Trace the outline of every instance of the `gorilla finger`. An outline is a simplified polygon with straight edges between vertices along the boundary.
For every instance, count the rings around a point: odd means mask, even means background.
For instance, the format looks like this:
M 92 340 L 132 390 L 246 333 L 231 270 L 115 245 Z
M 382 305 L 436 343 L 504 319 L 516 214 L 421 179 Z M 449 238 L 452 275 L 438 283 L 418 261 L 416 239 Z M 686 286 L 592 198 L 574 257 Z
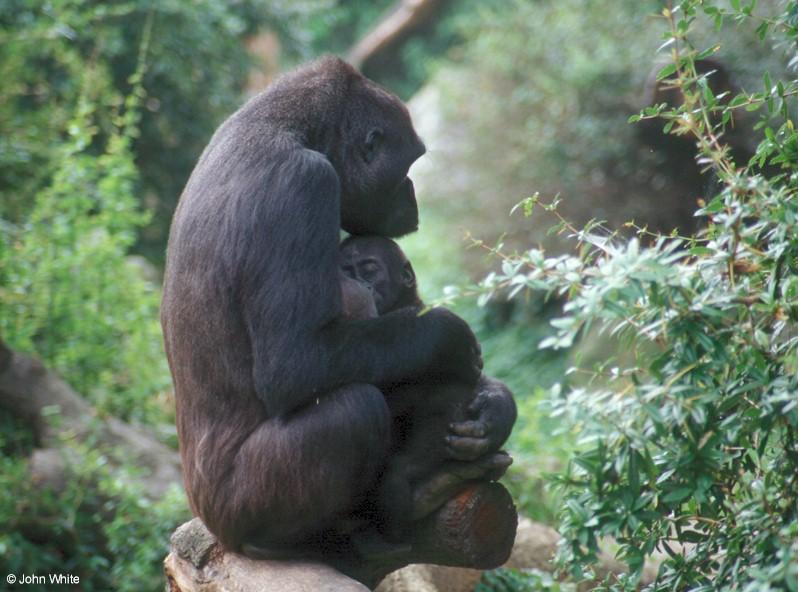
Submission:
M 502 466 L 488 471 L 484 474 L 484 478 L 489 481 L 496 481 L 500 479 L 506 472 L 508 467 L 506 466 Z
M 472 403 L 470 403 L 466 410 L 467 415 L 471 417 L 479 417 L 483 409 L 486 405 L 486 398 L 478 395 L 479 396 L 475 397 Z
M 490 443 L 487 439 L 481 438 L 456 438 L 451 436 L 446 439 L 447 445 L 447 451 L 450 456 L 458 460 L 474 460 L 486 454 L 489 449 Z
M 495 453 L 494 453 L 485 459 L 484 464 L 487 466 L 497 469 L 503 468 L 505 469 L 513 463 L 513 459 L 506 451 L 500 451 Z
M 499 452 L 492 457 L 491 463 L 491 467 L 485 474 L 485 478 L 494 481 L 502 477 L 509 467 L 513 462 L 512 457 L 503 452 Z
M 446 453 L 451 460 L 462 462 L 473 462 L 480 458 L 484 453 L 480 451 L 463 451 L 455 449 L 451 447 L 446 447 Z
M 487 431 L 487 427 L 483 421 L 463 421 L 462 422 L 450 423 L 449 428 L 450 432 L 455 435 L 460 436 L 483 438 L 486 436 Z

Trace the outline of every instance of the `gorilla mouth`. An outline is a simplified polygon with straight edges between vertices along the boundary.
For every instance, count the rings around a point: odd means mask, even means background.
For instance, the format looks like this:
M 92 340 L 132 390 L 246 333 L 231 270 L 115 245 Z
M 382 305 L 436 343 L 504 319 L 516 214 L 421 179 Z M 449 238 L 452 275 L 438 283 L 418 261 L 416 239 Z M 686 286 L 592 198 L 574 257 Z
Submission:
M 412 181 L 409 177 L 405 177 L 399 184 L 395 189 L 394 194 L 400 195 L 404 194 L 410 198 L 415 199 L 414 185 Z
M 418 209 L 415 197 L 414 185 L 410 178 L 406 177 L 391 189 L 387 188 L 378 193 L 365 196 L 374 207 L 364 209 L 357 218 L 354 212 L 342 210 L 341 215 L 341 224 L 343 229 L 351 235 L 373 235 L 397 238 L 416 231 L 418 227 Z
M 394 191 L 395 201 L 398 205 L 396 214 L 394 218 L 391 230 L 392 232 L 391 236 L 400 236 L 414 232 L 418 229 L 418 212 L 415 195 L 414 185 L 412 181 L 409 177 L 405 177 L 399 184 Z

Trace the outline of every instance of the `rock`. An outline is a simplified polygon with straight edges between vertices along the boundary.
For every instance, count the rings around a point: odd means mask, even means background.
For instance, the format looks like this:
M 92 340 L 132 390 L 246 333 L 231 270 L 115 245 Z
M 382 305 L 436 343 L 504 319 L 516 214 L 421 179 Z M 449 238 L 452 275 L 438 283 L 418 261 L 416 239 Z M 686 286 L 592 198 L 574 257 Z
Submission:
M 222 551 L 212 534 L 207 530 L 200 520 L 196 518 L 177 529 L 171 538 L 172 548 L 164 563 L 168 592 L 368 592 L 368 588 L 328 566 L 308 561 L 253 560 L 238 554 Z
M 482 576 L 481 570 L 425 564 L 414 564 L 387 575 L 377 588 L 375 592 L 472 592 Z M 510 557 L 502 567 L 521 569 L 535 569 L 550 573 L 554 571 L 553 560 L 560 537 L 554 529 L 544 524 L 533 522 L 526 518 L 520 518 L 515 541 Z M 602 577 L 609 573 L 622 573 L 626 568 L 605 551 L 599 555 L 599 562 L 596 566 L 597 576 Z M 647 584 L 654 580 L 657 573 L 658 561 L 655 556 L 644 568 L 642 583 Z
M 390 574 L 378 585 L 377 592 L 471 592 L 481 578 L 482 570 L 424 564 L 418 564 L 405 567 Z M 514 545 L 510 557 L 504 565 L 505 567 L 526 568 L 535 568 L 545 571 L 552 571 L 553 567 L 551 563 L 559 537 L 555 530 L 545 525 L 533 522 L 525 518 L 520 518 Z
M 207 529 L 199 518 L 194 519 L 180 526 L 173 534 L 170 540 L 172 552 L 177 554 L 180 558 L 188 561 L 196 568 L 204 567 L 216 545 L 216 539 Z
M 329 557 L 335 567 L 304 560 L 284 561 L 252 559 L 222 550 L 215 538 L 198 518 L 180 526 L 171 537 L 171 552 L 164 562 L 169 592 L 248 592 L 258 590 L 273 590 L 282 592 L 335 590 L 345 592 L 365 591 L 375 586 L 388 574 L 407 564 L 432 561 L 446 565 L 490 568 L 502 565 L 512 552 L 518 518 L 512 498 L 503 486 L 495 482 L 473 483 L 451 499 L 434 513 L 417 524 L 406 547 L 384 555 Z M 475 569 L 435 568 L 430 565 L 428 572 L 421 569 L 401 570 L 387 579 L 395 587 L 388 590 L 453 590 L 454 582 L 477 582 L 481 572 Z M 421 581 L 429 575 L 430 582 Z
M 167 579 L 167 591 L 173 592 L 368 592 L 368 588 L 325 565 L 299 561 L 257 561 L 232 553 L 225 553 L 213 558 L 203 569 L 197 569 L 189 562 L 172 553 L 164 560 Z

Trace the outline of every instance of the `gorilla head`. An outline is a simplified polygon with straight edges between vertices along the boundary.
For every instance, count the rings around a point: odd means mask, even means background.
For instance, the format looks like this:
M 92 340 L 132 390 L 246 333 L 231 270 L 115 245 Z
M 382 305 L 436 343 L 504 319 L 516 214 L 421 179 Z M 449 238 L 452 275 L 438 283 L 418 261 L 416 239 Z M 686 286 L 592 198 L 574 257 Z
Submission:
M 412 266 L 398 245 L 392 240 L 377 236 L 365 236 L 363 237 L 350 237 L 342 243 L 340 249 L 342 270 L 349 277 L 371 288 L 378 315 L 382 315 L 394 310 L 408 306 L 422 306 L 417 292 L 416 277 Z
M 407 176 L 410 165 L 426 151 L 424 145 L 415 133 L 406 107 L 392 95 L 365 78 L 357 78 L 352 101 L 347 107 L 345 119 L 348 129 L 345 137 L 353 139 L 352 143 L 344 146 L 340 162 L 334 155 L 333 162 L 337 169 L 347 171 L 342 177 L 341 227 L 350 234 L 371 234 L 396 237 L 415 231 L 418 226 L 418 212 L 413 183 Z
M 337 57 L 327 56 L 309 66 L 280 78 L 267 90 L 269 112 L 247 117 L 247 125 L 266 119 L 283 127 L 287 125 L 301 137 L 286 137 L 287 141 L 298 139 L 306 146 L 324 155 L 335 169 L 340 184 L 340 226 L 350 234 L 371 234 L 393 237 L 402 236 L 418 229 L 418 212 L 413 185 L 407 174 L 410 167 L 425 151 L 425 146 L 415 132 L 407 109 L 397 97 L 358 73 L 353 67 Z

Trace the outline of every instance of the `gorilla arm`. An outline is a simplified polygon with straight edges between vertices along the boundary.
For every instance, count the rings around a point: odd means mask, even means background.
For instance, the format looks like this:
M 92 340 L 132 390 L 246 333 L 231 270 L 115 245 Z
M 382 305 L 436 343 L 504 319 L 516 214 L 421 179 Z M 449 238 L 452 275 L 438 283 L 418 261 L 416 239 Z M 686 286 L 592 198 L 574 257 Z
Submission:
M 299 147 L 286 153 L 279 163 L 255 177 L 244 191 L 237 191 L 236 196 L 248 196 L 232 221 L 237 227 L 231 260 L 244 262 L 236 271 L 243 274 L 234 285 L 243 286 L 240 297 L 243 320 L 250 340 L 255 390 L 270 417 L 285 414 L 342 385 L 354 383 L 382 384 L 401 381 L 435 370 L 471 383 L 477 380 L 481 366 L 479 347 L 467 324 L 447 310 L 437 309 L 419 318 L 415 310 L 399 310 L 377 318 L 355 321 L 343 319 L 338 259 L 339 207 L 339 180 L 333 167 L 321 153 Z M 281 240 L 263 239 L 271 233 L 279 233 Z M 280 277 L 280 284 L 267 283 Z M 263 245 L 272 249 L 265 253 Z

